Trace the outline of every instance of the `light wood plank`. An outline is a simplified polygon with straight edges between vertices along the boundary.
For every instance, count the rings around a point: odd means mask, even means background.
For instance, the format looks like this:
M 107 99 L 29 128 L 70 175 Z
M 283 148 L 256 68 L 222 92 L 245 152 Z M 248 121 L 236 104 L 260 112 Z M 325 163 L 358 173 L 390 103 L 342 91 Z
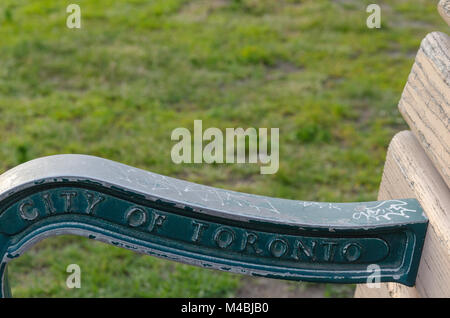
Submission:
M 422 42 L 399 103 L 399 110 L 432 161 L 450 188 L 450 37 L 440 32 L 434 32 L 427 35 Z
M 358 285 L 355 297 L 450 297 L 450 191 L 440 175 L 413 134 L 409 131 L 404 131 L 396 135 L 391 142 L 389 147 L 378 198 L 380 200 L 413 197 L 418 199 L 429 219 L 429 224 L 415 287 L 408 287 L 394 283 L 384 283 L 380 289 L 370 289 L 364 285 Z
M 450 26 L 450 0 L 440 0 L 439 4 L 438 5 L 438 10 L 443 19 L 444 19 L 449 26 Z

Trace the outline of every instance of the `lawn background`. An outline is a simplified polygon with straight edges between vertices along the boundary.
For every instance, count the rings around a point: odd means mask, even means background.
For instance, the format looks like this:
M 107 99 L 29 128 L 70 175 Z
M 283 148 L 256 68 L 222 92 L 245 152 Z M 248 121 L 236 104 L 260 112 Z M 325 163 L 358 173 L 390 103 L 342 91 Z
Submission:
M 162 174 L 200 183 L 234 190 L 283 198 L 322 201 L 359 201 L 376 199 L 388 143 L 395 133 L 407 127 L 396 108 L 421 40 L 428 32 L 448 29 L 437 14 L 436 1 L 424 0 L 381 1 L 382 29 L 368 29 L 366 6 L 374 1 L 348 0 L 209 0 L 121 0 L 79 1 L 28 0 L 2 0 L 0 4 L 0 172 L 33 158 L 60 153 L 81 153 L 99 156 Z M 261 284 L 261 280 L 169 262 L 78 237 L 64 236 L 45 240 L 10 264 L 9 272 L 14 296 L 67 297 L 204 297 L 247 296 Z M 171 131 L 178 126 L 193 130 L 193 119 L 203 119 L 203 127 L 217 127 L 223 130 L 228 127 L 280 127 L 280 169 L 275 175 L 261 175 L 257 165 L 176 165 L 170 160 Z M 352 296 L 353 286 L 322 285 L 299 283 L 283 283 L 291 296 L 308 296 L 313 288 L 325 296 Z M 71 3 L 80 4 L 82 17 L 82 29 L 66 28 L 66 7 Z M 66 267 L 74 262 L 82 269 L 82 289 L 66 288 Z M 268 290 L 272 283 L 265 281 Z

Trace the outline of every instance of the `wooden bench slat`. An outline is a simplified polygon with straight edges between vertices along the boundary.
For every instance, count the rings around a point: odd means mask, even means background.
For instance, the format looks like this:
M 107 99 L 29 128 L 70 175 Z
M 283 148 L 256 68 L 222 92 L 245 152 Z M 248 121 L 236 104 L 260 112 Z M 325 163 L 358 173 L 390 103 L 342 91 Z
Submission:
M 450 26 L 450 0 L 440 0 L 439 4 L 438 5 L 438 10 L 443 19 L 444 19 L 449 26 Z
M 393 199 L 400 197 L 414 197 L 419 200 L 429 220 L 428 229 L 415 287 L 408 287 L 393 283 L 381 284 L 383 288 L 371 289 L 364 285 L 359 285 L 354 296 L 356 297 L 450 297 L 450 248 L 450 191 L 415 137 L 410 131 L 404 131 L 396 135 L 391 142 L 388 152 L 379 193 L 379 200 Z
M 427 154 L 433 162 L 449 187 L 450 187 L 450 37 L 440 32 L 434 32 L 427 35 L 423 41 L 417 55 L 399 104 L 399 110 L 418 139 Z

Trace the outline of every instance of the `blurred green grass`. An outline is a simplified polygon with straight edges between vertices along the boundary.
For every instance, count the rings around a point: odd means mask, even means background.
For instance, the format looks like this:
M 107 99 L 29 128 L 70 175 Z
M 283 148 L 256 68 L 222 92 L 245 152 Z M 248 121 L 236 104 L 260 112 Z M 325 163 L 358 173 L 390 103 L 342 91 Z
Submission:
M 32 158 L 61 153 L 81 153 L 99 156 L 163 174 L 201 183 L 240 191 L 293 199 L 328 201 L 358 201 L 375 199 L 388 144 L 393 135 L 406 127 L 396 107 L 421 40 L 428 32 L 446 29 L 436 10 L 436 1 L 416 0 L 379 1 L 382 8 L 382 29 L 366 28 L 366 6 L 373 1 L 345 0 L 191 0 L 75 1 L 81 6 L 82 26 L 81 30 L 71 30 L 65 27 L 67 1 L 37 0 L 2 0 L 0 7 L 0 170 L 4 171 Z M 240 276 L 182 265 L 136 254 L 92 241 L 73 237 L 59 237 L 46 240 L 12 263 L 9 270 L 15 296 L 85 297 L 100 296 L 130 297 L 141 296 L 216 297 L 237 295 L 241 282 Z M 170 158 L 171 143 L 170 132 L 177 127 L 192 129 L 194 119 L 203 119 L 203 127 L 280 127 L 280 169 L 276 175 L 259 175 L 259 167 L 250 165 L 175 165 Z M 82 289 L 69 290 L 65 287 L 66 265 L 78 263 L 82 270 Z M 353 288 L 328 285 L 324 290 L 326 296 L 351 296 Z

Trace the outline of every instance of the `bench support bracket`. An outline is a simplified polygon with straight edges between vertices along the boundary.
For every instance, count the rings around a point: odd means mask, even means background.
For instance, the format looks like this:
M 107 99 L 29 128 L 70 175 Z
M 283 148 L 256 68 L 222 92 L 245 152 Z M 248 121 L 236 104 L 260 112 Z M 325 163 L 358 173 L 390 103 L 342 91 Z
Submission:
M 340 283 L 366 283 L 378 277 L 381 282 L 393 281 L 410 286 L 414 285 L 428 221 L 416 199 L 399 199 L 384 201 L 349 203 L 329 203 L 288 200 L 241 193 L 200 185 L 152 173 L 108 160 L 84 155 L 58 155 L 33 160 L 10 170 L 0 176 L 0 252 L 1 296 L 10 296 L 6 273 L 7 263 L 22 254 L 35 243 L 47 237 L 65 234 L 79 235 L 150 255 L 203 267 L 244 274 L 282 279 Z

